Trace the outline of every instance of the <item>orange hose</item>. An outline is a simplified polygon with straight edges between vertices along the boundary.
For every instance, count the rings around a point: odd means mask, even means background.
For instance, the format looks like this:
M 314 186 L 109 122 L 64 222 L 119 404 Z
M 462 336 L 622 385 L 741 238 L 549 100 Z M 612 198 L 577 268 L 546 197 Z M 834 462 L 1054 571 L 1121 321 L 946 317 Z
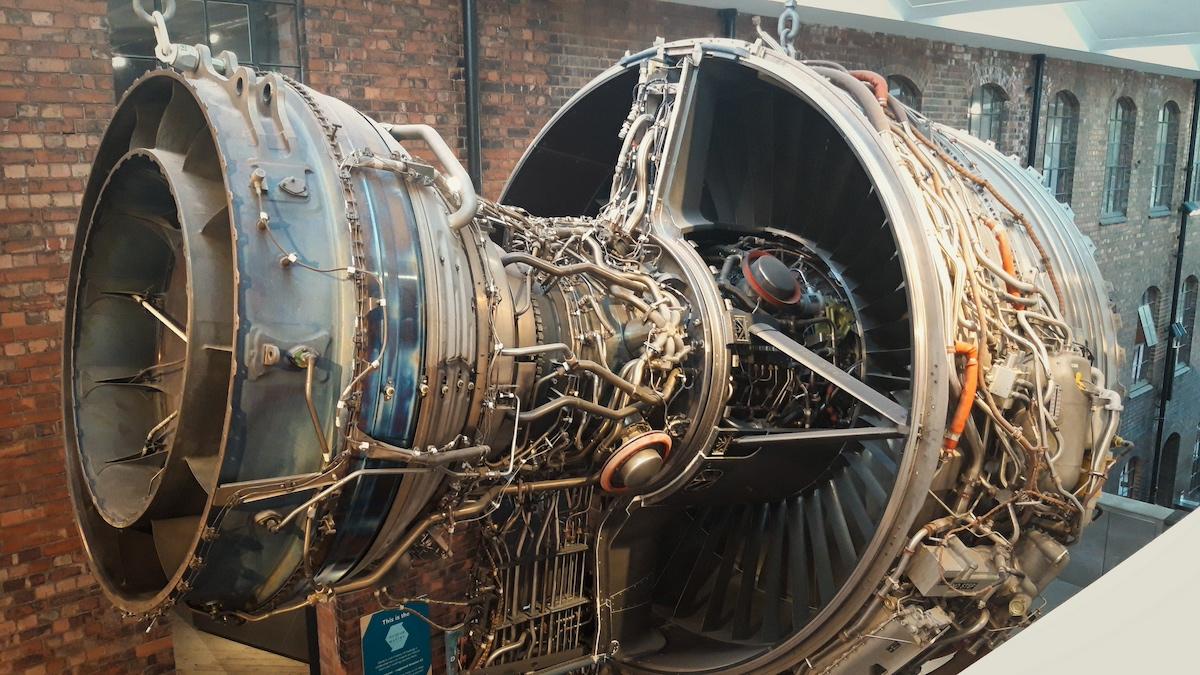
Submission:
M 879 74 L 872 71 L 862 70 L 850 70 L 848 74 L 872 86 L 876 98 L 881 105 L 887 105 L 888 99 L 889 88 L 885 78 Z
M 1013 277 L 1017 277 L 1014 255 L 1006 232 L 999 228 L 996 222 L 991 219 L 986 219 L 985 223 L 989 229 L 993 231 L 998 245 L 1001 258 L 1002 268 Z M 1008 292 L 1013 295 L 1020 295 L 1020 291 L 1010 284 L 1006 284 Z
M 968 420 L 974 404 L 975 396 L 978 386 L 979 372 L 978 349 L 975 344 L 963 342 L 956 342 L 954 350 L 955 355 L 965 355 L 967 359 L 964 371 L 964 380 L 957 407 L 946 434 L 943 448 L 945 453 L 952 455 L 957 454 L 957 445 Z

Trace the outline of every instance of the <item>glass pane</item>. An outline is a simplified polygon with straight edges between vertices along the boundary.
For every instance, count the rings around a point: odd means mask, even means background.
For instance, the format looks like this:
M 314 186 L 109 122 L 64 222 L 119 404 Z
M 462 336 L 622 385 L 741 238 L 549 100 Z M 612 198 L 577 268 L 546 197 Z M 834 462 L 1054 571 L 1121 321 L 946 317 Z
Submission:
M 296 67 L 280 67 L 272 69 L 284 74 L 297 81 L 302 81 L 300 68 Z
M 171 38 L 174 43 L 191 45 L 208 43 L 207 36 L 205 30 L 206 25 L 203 0 L 176 0 L 177 7 L 175 15 L 167 21 L 167 27 Z
M 247 5 L 222 2 L 208 2 L 208 43 L 214 54 L 227 49 L 236 53 L 240 59 L 251 60 L 249 14 Z
M 134 58 L 122 56 L 114 56 L 112 62 L 114 81 L 114 91 L 118 100 L 134 80 L 144 73 L 157 67 L 157 61 L 152 58 Z
M 155 41 L 152 26 L 134 13 L 129 0 L 108 0 L 108 17 L 110 28 L 110 41 L 113 53 L 131 56 L 140 56 L 153 57 Z M 146 2 L 144 6 L 152 6 L 152 2 Z
M 252 16 L 253 58 L 256 63 L 265 63 L 286 65 L 299 64 L 298 56 L 295 15 L 295 6 L 271 3 L 259 3 L 250 8 Z M 249 54 L 242 57 L 249 58 Z

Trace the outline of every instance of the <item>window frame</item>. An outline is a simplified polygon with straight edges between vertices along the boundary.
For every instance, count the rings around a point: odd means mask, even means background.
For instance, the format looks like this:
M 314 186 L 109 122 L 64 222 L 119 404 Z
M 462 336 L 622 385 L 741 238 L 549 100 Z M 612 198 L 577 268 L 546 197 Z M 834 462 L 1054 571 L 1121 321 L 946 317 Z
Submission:
M 1131 386 L 1132 396 L 1142 390 L 1151 388 L 1150 376 L 1157 353 L 1159 338 L 1157 324 L 1161 301 L 1161 295 L 1156 286 L 1145 290 L 1138 307 L 1133 354 L 1130 364 Z
M 1138 474 L 1140 470 L 1140 458 L 1135 456 L 1128 459 L 1122 467 L 1118 479 L 1116 495 L 1132 499 L 1136 499 Z
M 915 111 L 920 112 L 922 107 L 922 93 L 919 87 L 909 78 L 903 75 L 897 74 L 886 76 L 886 80 L 890 94 Z
M 1191 167 L 1190 185 L 1185 187 L 1185 192 L 1188 200 L 1195 201 L 1200 201 L 1200 125 L 1192 124 L 1196 132 L 1189 141 L 1192 143 L 1192 157 L 1193 161 Z
M 1077 158 L 1078 133 L 1080 118 L 1078 99 L 1069 90 L 1060 90 L 1055 95 L 1047 109 L 1046 131 L 1043 141 L 1042 173 L 1043 183 L 1060 203 L 1070 204 L 1073 196 L 1075 162 Z
M 1154 163 L 1150 197 L 1150 213 L 1152 217 L 1170 215 L 1178 157 L 1178 147 L 1180 120 L 1180 111 L 1178 106 L 1173 100 L 1167 100 L 1160 109 L 1156 123 Z
M 1102 188 L 1101 224 L 1123 221 L 1127 218 L 1132 179 L 1133 152 L 1135 143 L 1137 116 L 1137 107 L 1129 97 L 1121 96 L 1114 104 L 1108 120 L 1104 182 Z
M 967 120 L 967 129 L 969 133 L 984 142 L 991 141 L 997 148 L 1001 147 L 1007 114 L 1008 95 L 1002 87 L 992 82 L 988 82 L 980 85 L 973 90 L 968 103 Z
M 1187 495 L 1190 499 L 1200 499 L 1200 425 L 1197 428 L 1197 438 L 1193 446 L 1191 473 Z
M 301 82 L 307 82 L 307 71 L 305 53 L 304 0 L 195 0 L 203 3 L 205 44 L 216 54 L 223 50 L 213 48 L 209 40 L 212 32 L 209 15 L 209 4 L 213 2 L 246 6 L 248 14 L 247 29 L 250 33 L 251 54 L 238 54 L 239 64 L 258 70 L 265 70 L 285 72 L 292 71 L 295 79 Z M 296 42 L 296 64 L 289 64 L 271 61 L 253 61 L 255 24 L 251 9 L 264 5 L 279 5 L 293 8 L 291 23 Z M 118 87 L 116 69 L 118 60 L 143 65 L 142 73 L 162 66 L 153 55 L 136 54 L 120 50 L 112 42 L 113 23 L 109 16 L 109 44 L 114 67 L 114 94 L 118 101 L 127 89 Z M 142 0 L 148 11 L 162 11 L 165 0 Z M 116 3 L 132 13 L 127 2 Z
M 1191 354 L 1198 299 L 1200 295 L 1200 279 L 1195 275 L 1190 275 L 1185 280 L 1181 291 L 1179 320 L 1184 329 L 1185 333 L 1179 340 L 1176 350 L 1176 367 L 1177 371 L 1191 365 Z

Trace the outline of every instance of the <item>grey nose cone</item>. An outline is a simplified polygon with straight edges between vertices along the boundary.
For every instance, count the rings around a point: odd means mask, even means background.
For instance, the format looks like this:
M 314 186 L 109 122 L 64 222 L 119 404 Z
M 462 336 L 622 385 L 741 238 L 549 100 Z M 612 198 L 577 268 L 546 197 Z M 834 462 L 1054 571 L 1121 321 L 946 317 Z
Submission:
M 757 283 L 775 299 L 782 301 L 786 301 L 796 295 L 798 287 L 798 283 L 791 271 L 779 258 L 768 254 L 757 258 L 751 265 L 751 271 Z
M 663 459 L 658 452 L 650 448 L 646 448 L 636 453 L 622 465 L 618 472 L 624 486 L 630 488 L 637 488 L 646 484 L 659 472 L 663 464 Z

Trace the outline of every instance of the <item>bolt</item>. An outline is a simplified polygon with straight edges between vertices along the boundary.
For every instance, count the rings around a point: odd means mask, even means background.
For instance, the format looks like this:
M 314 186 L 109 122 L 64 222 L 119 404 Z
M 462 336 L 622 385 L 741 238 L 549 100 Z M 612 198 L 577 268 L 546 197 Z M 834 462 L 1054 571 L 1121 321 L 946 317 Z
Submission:
M 1026 594 L 1017 594 L 1010 600 L 1008 608 L 1011 616 L 1016 617 L 1021 617 L 1026 615 L 1028 611 L 1031 599 Z
M 271 510 L 265 510 L 255 515 L 254 520 L 255 524 L 273 531 L 282 521 L 282 517 L 277 511 Z

